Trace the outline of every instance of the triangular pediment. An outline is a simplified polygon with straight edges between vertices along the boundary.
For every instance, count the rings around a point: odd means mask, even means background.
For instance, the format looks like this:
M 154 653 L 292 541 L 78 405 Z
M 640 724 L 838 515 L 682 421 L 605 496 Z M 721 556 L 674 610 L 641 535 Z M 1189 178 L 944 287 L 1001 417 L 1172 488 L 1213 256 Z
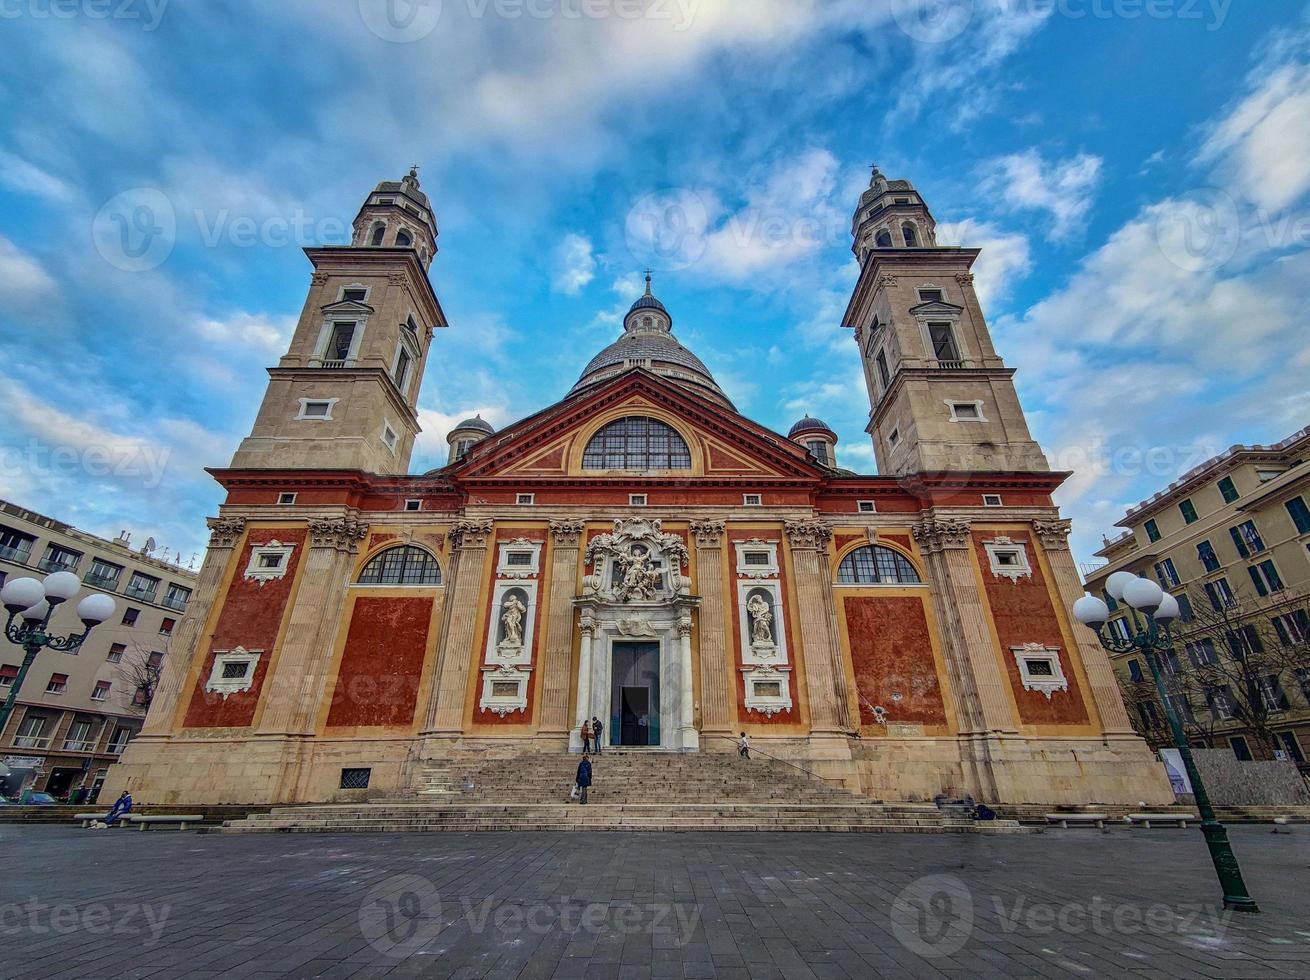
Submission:
M 963 311 L 963 307 L 940 301 L 933 301 L 922 303 L 910 309 L 911 314 L 917 316 L 941 316 L 956 317 Z
M 371 315 L 375 312 L 373 308 L 362 302 L 353 300 L 342 300 L 323 306 L 321 309 L 324 314 L 330 316 L 351 316 L 362 317 Z
M 648 371 L 635 368 L 604 384 L 596 385 L 514 425 L 477 445 L 463 461 L 450 468 L 453 479 L 466 482 L 547 479 L 596 479 L 668 478 L 681 480 L 814 482 L 824 479 L 825 471 L 811 460 L 805 450 L 780 435 Z M 582 459 L 587 443 L 608 423 L 627 416 L 643 416 L 661 420 L 677 431 L 687 444 L 692 461 L 691 469 L 643 471 L 583 469 Z

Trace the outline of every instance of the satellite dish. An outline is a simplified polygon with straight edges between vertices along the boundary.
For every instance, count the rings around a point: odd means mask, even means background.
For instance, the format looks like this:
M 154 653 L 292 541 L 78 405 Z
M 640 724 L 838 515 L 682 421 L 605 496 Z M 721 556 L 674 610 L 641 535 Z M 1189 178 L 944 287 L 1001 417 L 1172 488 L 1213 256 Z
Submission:
M 149 536 L 142 550 L 142 554 L 149 554 L 157 548 L 157 543 L 153 536 Z

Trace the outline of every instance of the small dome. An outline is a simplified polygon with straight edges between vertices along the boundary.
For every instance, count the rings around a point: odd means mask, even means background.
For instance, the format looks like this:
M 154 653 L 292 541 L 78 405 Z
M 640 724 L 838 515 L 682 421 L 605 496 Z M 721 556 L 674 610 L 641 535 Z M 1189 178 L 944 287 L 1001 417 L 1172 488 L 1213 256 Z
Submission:
M 451 433 L 462 430 L 471 430 L 481 432 L 488 435 L 494 434 L 495 430 L 493 426 L 481 418 L 480 413 L 474 417 L 463 420 L 451 430 Z
M 657 298 L 652 295 L 644 295 L 636 300 L 630 309 L 629 314 L 644 309 L 654 309 L 663 313 L 668 316 L 668 312 L 663 303 Z
M 803 418 L 793 425 L 788 434 L 788 438 L 793 438 L 806 433 L 817 433 L 829 435 L 835 439 L 836 433 L 824 422 L 807 414 Z

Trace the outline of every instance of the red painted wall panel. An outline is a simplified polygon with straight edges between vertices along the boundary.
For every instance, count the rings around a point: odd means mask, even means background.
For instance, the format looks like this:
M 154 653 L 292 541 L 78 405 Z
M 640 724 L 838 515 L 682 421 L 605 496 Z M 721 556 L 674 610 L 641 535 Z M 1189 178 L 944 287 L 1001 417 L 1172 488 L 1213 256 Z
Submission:
M 327 727 L 360 726 L 409 726 L 413 722 L 421 678 L 434 599 L 429 596 L 397 597 L 361 597 L 356 599 L 327 720 Z
M 183 727 L 245 727 L 251 724 L 285 613 L 296 572 L 303 554 L 306 533 L 304 529 L 281 529 L 255 528 L 250 531 L 238 559 L 235 574 L 224 599 L 215 630 L 183 722 Z M 238 646 L 253 651 L 262 650 L 250 690 L 224 696 L 204 690 L 212 669 L 215 651 L 228 651 Z M 249 562 L 252 548 L 275 541 L 295 546 L 289 558 L 287 572 L 282 578 L 260 583 L 245 579 L 243 573 Z
M 877 705 L 887 708 L 889 721 L 928 725 L 945 725 L 947 720 L 941 686 L 931 646 L 930 631 L 923 599 L 917 596 L 848 596 L 843 602 L 857 690 L 862 696 L 859 705 L 861 725 L 878 724 L 870 706 Z M 900 702 L 892 700 L 892 694 L 901 694 Z
M 1090 720 L 1036 553 L 1036 547 L 1030 535 L 1018 532 L 976 532 L 973 537 L 989 604 L 1001 646 L 1002 658 L 1017 700 L 1021 721 L 1026 724 L 1083 725 Z M 1024 690 L 1017 665 L 1011 649 L 1026 643 L 1038 643 L 1059 649 L 1062 667 L 1069 684 L 1069 690 L 1054 692 L 1050 699 L 1040 692 Z M 984 543 L 1002 533 L 1014 542 L 1025 544 L 1033 575 L 1015 581 L 992 574 Z

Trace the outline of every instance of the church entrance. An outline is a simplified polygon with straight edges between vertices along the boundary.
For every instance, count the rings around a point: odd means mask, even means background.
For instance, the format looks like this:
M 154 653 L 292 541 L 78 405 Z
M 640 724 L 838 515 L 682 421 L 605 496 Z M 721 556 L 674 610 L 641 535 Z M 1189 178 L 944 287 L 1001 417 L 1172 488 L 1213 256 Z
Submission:
M 660 644 L 656 642 L 620 642 L 613 644 L 611 714 L 609 728 L 610 744 L 620 746 L 656 746 L 660 744 Z

